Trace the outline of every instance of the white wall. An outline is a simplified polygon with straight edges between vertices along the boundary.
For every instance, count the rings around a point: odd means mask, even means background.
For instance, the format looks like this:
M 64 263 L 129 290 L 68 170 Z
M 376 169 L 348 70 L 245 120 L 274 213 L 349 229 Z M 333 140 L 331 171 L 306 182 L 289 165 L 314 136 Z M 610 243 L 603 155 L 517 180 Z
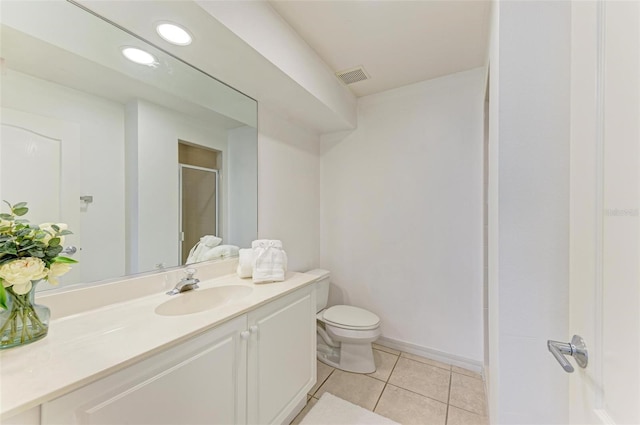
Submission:
M 75 267 L 80 269 L 80 281 L 89 282 L 125 274 L 125 258 L 122 248 L 125 242 L 124 217 L 125 199 L 121 189 L 124 184 L 124 108 L 121 104 L 97 97 L 15 71 L 6 69 L 2 76 L 2 107 L 14 109 L 77 124 L 80 138 L 80 175 L 73 177 L 80 180 L 80 195 L 93 195 L 94 202 L 80 210 L 80 201 L 76 199 L 80 213 L 80 229 L 72 229 L 81 239 L 80 250 L 76 256 L 82 263 Z
M 228 205 L 227 212 L 228 231 L 225 237 L 227 242 L 242 247 L 250 247 L 258 232 L 257 224 L 257 196 L 258 179 L 257 170 L 257 128 L 245 126 L 228 130 L 228 170 L 226 174 L 228 190 Z
M 318 135 L 305 129 L 281 116 L 259 103 L 258 122 L 258 174 L 259 178 L 258 193 L 258 238 L 281 239 L 289 260 L 289 269 L 295 271 L 305 271 L 319 266 L 320 232 L 320 176 L 319 139 Z
M 138 100 L 130 102 L 127 106 L 127 119 L 132 127 L 127 129 L 127 183 L 128 199 L 133 200 L 128 206 L 128 215 L 131 219 L 128 229 L 128 256 L 127 273 L 152 270 L 161 263 L 166 267 L 177 265 L 179 261 L 179 247 L 178 243 L 179 225 L 179 204 L 178 141 L 183 140 L 194 144 L 223 151 L 223 168 L 226 168 L 226 154 L 227 136 L 226 131 L 215 126 L 148 102 Z M 222 187 L 221 202 L 224 206 L 226 202 L 226 189 Z M 226 217 L 222 216 L 221 221 L 224 236 L 226 229 Z
M 427 352 L 480 365 L 483 357 L 482 338 L 482 197 L 483 119 L 485 75 L 484 69 L 476 69 L 360 98 L 358 110 L 358 129 L 348 134 L 323 136 L 321 167 L 321 265 L 332 272 L 331 304 L 342 302 L 370 309 L 381 317 L 383 337 L 412 345 Z
M 487 321 L 485 329 L 485 336 L 489 344 L 484 366 L 486 391 L 487 389 L 489 415 L 491 422 L 496 423 L 499 408 L 498 395 L 499 369 L 495 366 L 499 365 L 499 352 L 497 348 L 499 343 L 499 309 L 498 277 L 499 267 L 499 216 L 499 154 L 498 147 L 499 129 L 498 125 L 499 109 L 499 15 L 500 9 L 494 1 L 491 12 L 491 22 L 489 46 L 489 79 L 488 108 L 487 173 L 488 182 L 487 193 L 487 220 L 488 224 L 486 253 L 488 266 L 486 295 L 487 301 Z
M 490 174 L 493 194 L 499 189 L 499 199 L 492 198 L 490 224 L 495 225 L 490 241 L 490 358 L 491 423 L 502 424 L 568 424 L 568 377 L 547 350 L 546 339 L 568 340 L 568 313 L 569 149 L 571 4 L 567 2 L 522 1 L 497 3 L 498 10 L 493 23 L 495 38 L 492 43 L 491 84 Z

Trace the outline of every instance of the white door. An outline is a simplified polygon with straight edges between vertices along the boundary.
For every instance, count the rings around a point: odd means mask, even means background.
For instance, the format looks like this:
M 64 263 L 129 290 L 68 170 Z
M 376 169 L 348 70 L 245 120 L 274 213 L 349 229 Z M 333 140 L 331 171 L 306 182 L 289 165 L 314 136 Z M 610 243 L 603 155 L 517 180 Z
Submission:
M 589 355 L 589 364 L 583 369 L 578 367 L 570 377 L 570 415 L 572 424 L 640 424 L 640 225 L 639 221 L 640 159 L 640 1 L 600 1 L 589 2 L 573 1 L 572 14 L 571 226 L 571 247 L 570 332 L 584 337 Z
M 81 261 L 79 165 L 80 157 L 77 125 L 66 122 L 3 107 L 0 112 L 1 123 L 0 144 L 0 201 L 5 200 L 13 204 L 24 201 L 28 203 L 29 212 L 26 217 L 33 225 L 45 222 L 62 222 L 67 224 L 73 233 L 65 238 L 65 246 L 74 246 L 79 249 L 73 257 Z M 77 283 L 80 279 L 80 262 L 60 280 L 64 283 Z M 41 284 L 37 289 L 44 289 L 49 284 Z M 1 210 L 5 211 L 7 207 L 3 205 Z

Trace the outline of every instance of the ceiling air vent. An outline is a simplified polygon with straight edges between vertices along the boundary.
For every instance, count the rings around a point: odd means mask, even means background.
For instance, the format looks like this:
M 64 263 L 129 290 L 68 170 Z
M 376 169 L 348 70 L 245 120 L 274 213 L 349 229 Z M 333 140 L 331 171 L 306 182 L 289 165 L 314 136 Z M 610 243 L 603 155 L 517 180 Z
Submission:
M 366 80 L 370 78 L 362 66 L 357 67 L 337 72 L 336 75 L 342 82 L 348 85 L 361 81 Z

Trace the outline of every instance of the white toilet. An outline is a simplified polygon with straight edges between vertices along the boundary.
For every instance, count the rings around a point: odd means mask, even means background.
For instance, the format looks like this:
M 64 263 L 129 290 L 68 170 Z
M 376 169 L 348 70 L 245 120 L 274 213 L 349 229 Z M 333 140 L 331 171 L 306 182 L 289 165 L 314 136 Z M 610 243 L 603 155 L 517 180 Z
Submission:
M 327 270 L 316 269 L 306 272 L 319 277 L 316 288 L 317 334 L 317 358 L 324 363 L 342 370 L 358 373 L 373 373 L 376 369 L 373 356 L 372 344 L 380 335 L 380 320 L 378 316 L 362 308 L 344 305 L 338 305 L 327 308 L 330 280 L 330 274 Z

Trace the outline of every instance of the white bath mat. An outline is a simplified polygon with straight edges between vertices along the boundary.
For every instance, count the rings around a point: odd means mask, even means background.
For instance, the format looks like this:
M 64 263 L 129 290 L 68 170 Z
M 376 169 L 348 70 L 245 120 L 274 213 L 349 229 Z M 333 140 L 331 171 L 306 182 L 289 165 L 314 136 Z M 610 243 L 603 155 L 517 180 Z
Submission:
M 325 392 L 319 400 L 307 414 L 300 423 L 300 425 L 399 425 L 398 423 L 335 396 L 329 393 Z

